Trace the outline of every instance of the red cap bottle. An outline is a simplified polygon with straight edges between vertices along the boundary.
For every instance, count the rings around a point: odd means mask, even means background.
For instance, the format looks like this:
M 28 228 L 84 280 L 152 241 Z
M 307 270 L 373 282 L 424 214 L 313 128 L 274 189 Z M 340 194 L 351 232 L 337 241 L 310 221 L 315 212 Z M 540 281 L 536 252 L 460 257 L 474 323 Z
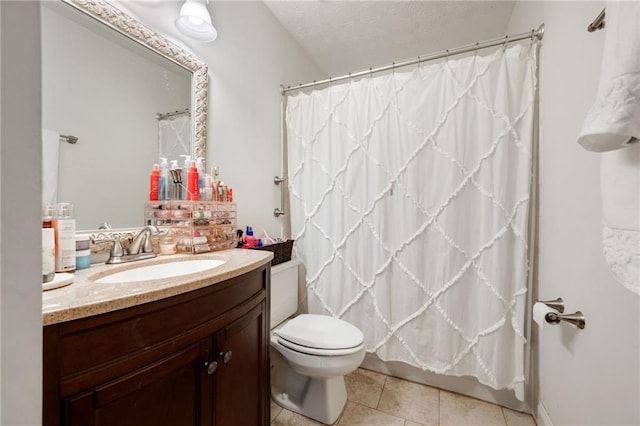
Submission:
M 160 172 L 158 164 L 154 164 L 150 177 L 150 195 L 149 197 L 150 201 L 158 201 L 159 197 L 159 188 Z
M 188 181 L 188 188 L 187 200 L 195 201 L 199 201 L 199 176 L 195 161 L 192 161 L 188 173 L 187 177 Z

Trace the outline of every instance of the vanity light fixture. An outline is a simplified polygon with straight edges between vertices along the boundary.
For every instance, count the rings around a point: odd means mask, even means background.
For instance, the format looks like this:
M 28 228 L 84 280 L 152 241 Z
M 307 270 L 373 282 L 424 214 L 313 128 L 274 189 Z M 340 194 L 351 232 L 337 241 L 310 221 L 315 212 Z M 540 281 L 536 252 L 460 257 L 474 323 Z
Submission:
M 179 17 L 175 20 L 175 24 L 178 30 L 190 38 L 203 42 L 210 42 L 215 40 L 217 36 L 217 32 L 212 24 L 211 17 L 207 9 L 208 0 L 186 0 L 181 8 Z

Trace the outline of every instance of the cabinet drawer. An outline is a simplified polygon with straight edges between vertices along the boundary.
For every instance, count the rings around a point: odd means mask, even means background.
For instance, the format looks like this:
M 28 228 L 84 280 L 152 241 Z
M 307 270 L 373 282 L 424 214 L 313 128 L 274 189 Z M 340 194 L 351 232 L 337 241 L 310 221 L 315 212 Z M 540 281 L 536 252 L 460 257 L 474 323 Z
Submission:
M 63 380 L 119 362 L 130 362 L 134 358 L 161 346 L 171 346 L 173 341 L 180 340 L 182 344 L 193 333 L 195 339 L 200 338 L 194 334 L 206 334 L 207 325 L 222 315 L 261 293 L 265 293 L 266 284 L 264 268 L 230 280 L 178 296 L 142 305 L 124 310 L 61 324 L 59 328 L 60 360 L 60 376 Z

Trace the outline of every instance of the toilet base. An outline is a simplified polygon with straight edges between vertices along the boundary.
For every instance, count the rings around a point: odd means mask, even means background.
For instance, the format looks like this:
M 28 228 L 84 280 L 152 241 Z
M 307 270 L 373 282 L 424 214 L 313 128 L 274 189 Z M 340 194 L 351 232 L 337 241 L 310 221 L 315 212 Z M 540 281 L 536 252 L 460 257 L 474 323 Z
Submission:
M 337 420 L 346 403 L 347 397 L 346 389 L 343 376 L 335 376 L 324 378 L 312 378 L 306 377 L 304 385 L 293 391 L 296 394 L 289 394 L 278 389 L 277 385 L 273 385 L 271 389 L 271 394 L 273 399 L 276 403 L 284 408 L 315 420 L 325 424 L 331 425 Z

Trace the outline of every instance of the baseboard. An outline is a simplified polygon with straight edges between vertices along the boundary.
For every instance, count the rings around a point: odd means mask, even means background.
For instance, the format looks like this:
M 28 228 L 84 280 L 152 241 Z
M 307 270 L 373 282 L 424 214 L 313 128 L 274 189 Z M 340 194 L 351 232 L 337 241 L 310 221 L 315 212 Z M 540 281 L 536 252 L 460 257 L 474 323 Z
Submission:
M 543 403 L 539 403 L 537 407 L 537 410 L 535 414 L 535 419 L 538 426 L 553 426 L 553 424 L 545 408 L 542 404 Z

